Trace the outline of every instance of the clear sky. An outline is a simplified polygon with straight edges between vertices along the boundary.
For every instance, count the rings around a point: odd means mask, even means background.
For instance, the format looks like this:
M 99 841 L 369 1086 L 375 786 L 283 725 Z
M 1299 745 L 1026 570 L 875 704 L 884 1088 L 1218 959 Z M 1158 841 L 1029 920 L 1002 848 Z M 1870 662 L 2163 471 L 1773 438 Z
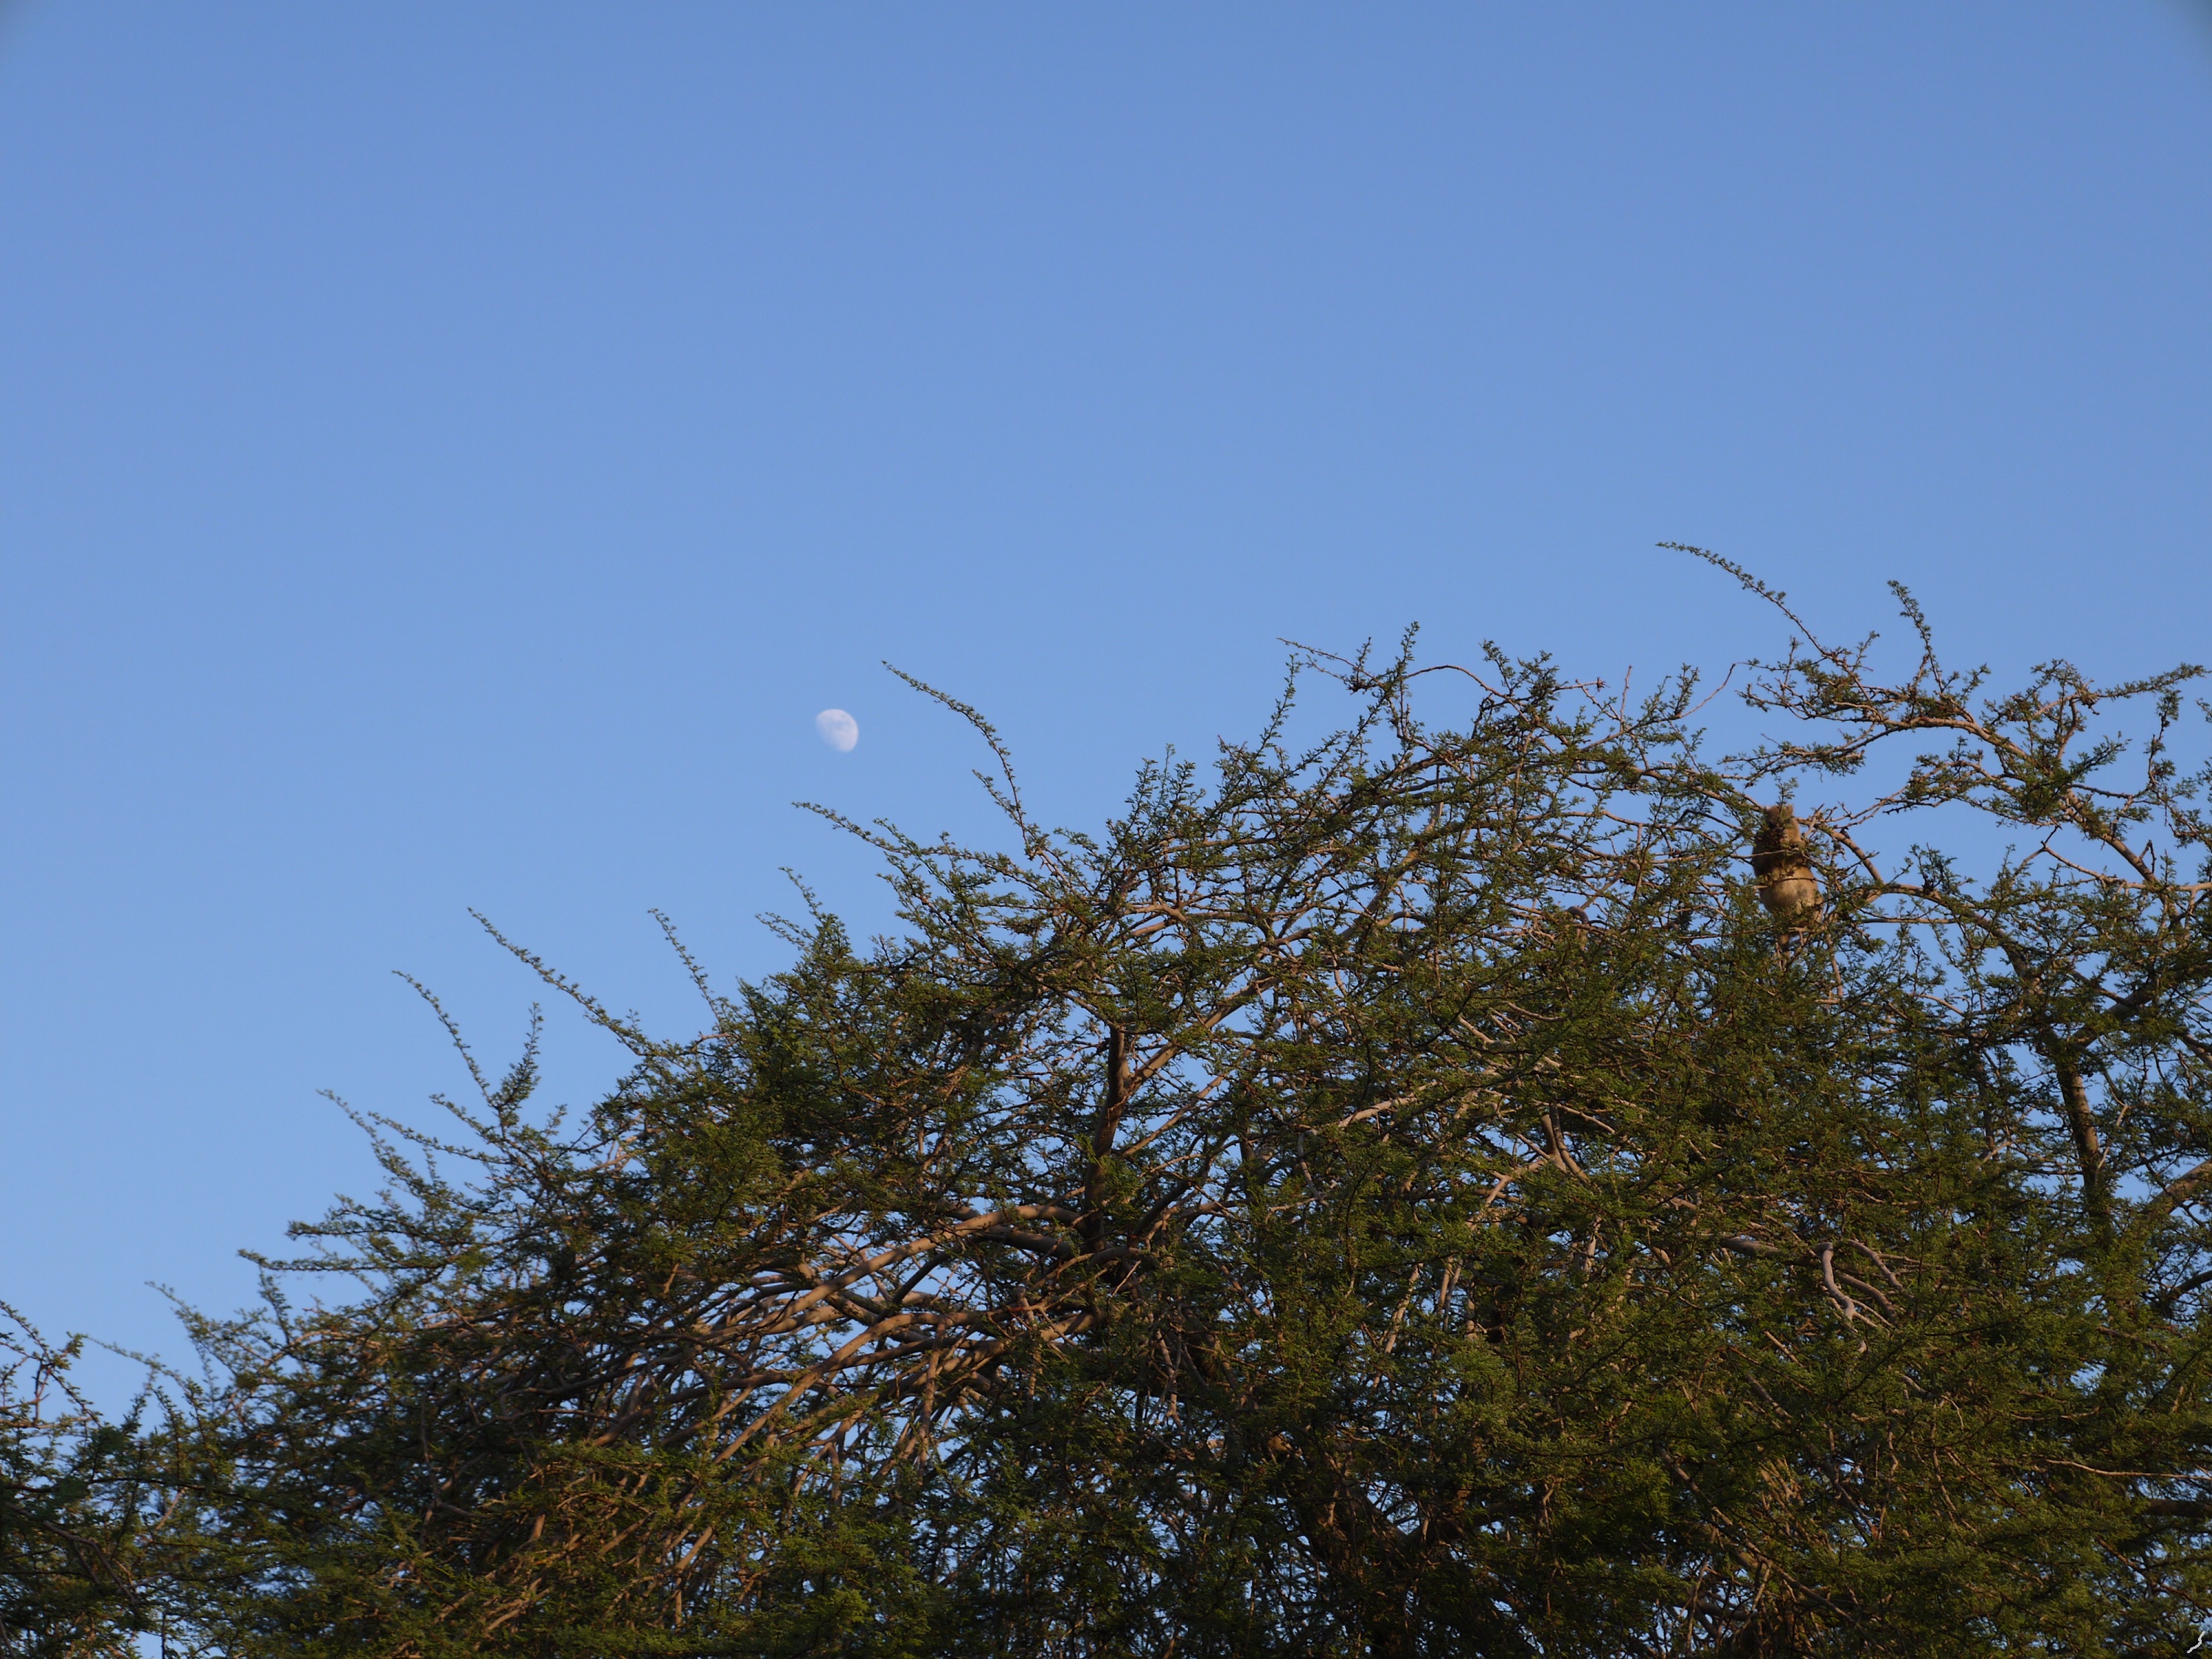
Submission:
M 754 914 L 785 903 L 785 865 L 870 927 L 884 915 L 866 860 L 788 803 L 805 797 L 927 832 L 975 824 L 975 742 L 876 666 L 887 657 L 994 715 L 1048 817 L 1089 825 L 1116 805 L 1139 757 L 1253 730 L 1273 694 L 1285 635 L 1341 647 L 1420 621 L 1435 654 L 1547 648 L 1591 674 L 1727 662 L 1781 644 L 1778 624 L 1715 574 L 1651 544 L 1696 541 L 1754 566 L 1840 634 L 1883 623 L 1887 576 L 1913 583 L 1956 653 L 2010 671 L 2059 653 L 2111 676 L 2212 655 L 2212 20 L 2177 0 L 2084 3 L 926 6 L 31 3 L 0 14 L 0 1293 L 47 1325 L 179 1352 L 155 1279 L 221 1307 L 251 1293 L 238 1246 L 280 1247 L 283 1223 L 375 1181 L 356 1133 L 316 1091 L 409 1117 L 462 1075 L 394 968 L 438 987 L 495 1060 L 520 1036 L 534 986 L 475 929 L 470 907 L 666 1030 L 697 1019 L 647 910 L 670 911 L 718 975 L 759 975 L 781 958 Z M 582 1103 L 618 1069 L 611 1044 L 556 1014 L 552 1094 Z M 857 748 L 825 745 L 813 717 L 832 704 L 858 718 Z

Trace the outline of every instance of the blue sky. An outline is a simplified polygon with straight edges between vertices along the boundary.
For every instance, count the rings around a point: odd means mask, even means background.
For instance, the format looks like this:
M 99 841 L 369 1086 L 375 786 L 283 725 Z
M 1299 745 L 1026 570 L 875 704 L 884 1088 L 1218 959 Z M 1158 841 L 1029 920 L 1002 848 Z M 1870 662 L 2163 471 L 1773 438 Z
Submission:
M 2170 0 L 2085 4 L 936 7 L 25 4 L 0 16 L 0 1293 L 46 1324 L 178 1353 L 155 1279 L 221 1307 L 252 1291 L 234 1255 L 375 1173 L 322 1089 L 407 1117 L 462 1075 L 394 968 L 437 987 L 490 1059 L 511 1049 L 538 991 L 469 920 L 474 906 L 608 998 L 675 1030 L 696 1017 L 647 910 L 667 909 L 718 975 L 768 972 L 781 949 L 751 918 L 786 902 L 786 865 L 869 927 L 885 915 L 866 857 L 788 803 L 807 798 L 925 831 L 978 827 L 972 738 L 877 666 L 886 657 L 992 714 L 1048 817 L 1083 826 L 1115 806 L 1139 757 L 1253 730 L 1274 693 L 1285 635 L 1345 647 L 1420 621 L 1431 653 L 1548 649 L 1590 674 L 1725 664 L 1782 643 L 1775 620 L 1658 540 L 1708 544 L 1756 568 L 1838 634 L 1883 624 L 1888 576 L 1912 583 L 1954 653 L 2010 672 L 2056 653 L 2117 676 L 2212 653 L 2212 14 Z M 610 1044 L 556 1014 L 550 1095 L 582 1103 L 617 1070 Z M 834 703 L 860 720 L 853 753 L 825 747 L 812 717 Z

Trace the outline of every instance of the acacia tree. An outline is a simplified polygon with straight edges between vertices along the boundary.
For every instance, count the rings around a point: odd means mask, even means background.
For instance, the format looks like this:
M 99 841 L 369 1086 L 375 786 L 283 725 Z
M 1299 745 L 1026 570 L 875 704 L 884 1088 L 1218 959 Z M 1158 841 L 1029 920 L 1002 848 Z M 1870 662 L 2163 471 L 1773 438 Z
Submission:
M 148 1540 L 160 1532 L 166 1517 L 149 1509 L 144 1467 L 134 1442 L 136 1413 L 119 1424 L 105 1421 L 70 1379 L 85 1340 L 78 1336 L 57 1347 L 12 1308 L 0 1303 L 0 1654 L 24 1659 L 114 1659 L 139 1651 L 138 1638 L 155 1630 L 161 1599 L 147 1581 Z
M 787 970 L 725 998 L 695 969 L 711 1029 L 660 1040 L 540 967 L 635 1057 L 624 1082 L 574 1125 L 532 1117 L 530 1053 L 439 1141 L 370 1119 L 391 1189 L 297 1230 L 312 1250 L 270 1269 L 264 1309 L 195 1326 L 215 1371 L 149 1450 L 198 1528 L 168 1566 L 202 1640 L 228 1654 L 1001 1653 L 1013 1655 L 2181 1654 L 2212 1609 L 2206 1308 L 2212 1285 L 2207 823 L 2166 747 L 2191 670 L 2102 690 L 2063 663 L 2002 697 L 1923 655 L 1899 684 L 1805 630 L 1748 693 L 1784 734 L 1731 760 L 1700 754 L 1688 677 L 1640 701 L 1493 652 L 1471 669 L 1305 655 L 1304 673 L 1352 699 L 1346 730 L 1293 750 L 1285 705 L 1258 741 L 1141 772 L 1126 811 L 1095 837 L 1041 828 L 998 758 L 1008 846 L 979 849 L 854 824 L 884 856 L 905 931 L 862 947 L 810 902 Z M 1822 902 L 1770 916 L 1749 878 L 1749 844 L 1781 794 L 1795 799 Z M 1993 820 L 2015 842 L 1977 880 L 1936 834 Z M 1843 798 L 1869 755 L 1913 750 L 1896 787 Z M 1433 725 L 1421 713 L 1435 675 L 1469 690 L 1472 714 Z M 2137 747 L 2100 734 L 2111 709 L 2148 706 Z M 312 1273 L 353 1275 L 346 1294 L 296 1299 Z

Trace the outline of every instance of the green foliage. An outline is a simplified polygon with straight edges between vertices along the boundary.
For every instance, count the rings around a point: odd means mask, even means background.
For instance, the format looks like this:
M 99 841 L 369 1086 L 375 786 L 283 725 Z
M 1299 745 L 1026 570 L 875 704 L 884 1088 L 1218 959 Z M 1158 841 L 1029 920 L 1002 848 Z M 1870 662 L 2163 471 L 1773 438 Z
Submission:
M 30 1659 L 98 1659 L 137 1652 L 136 1637 L 155 1627 L 156 1614 L 142 1581 L 147 1538 L 159 1525 L 145 1510 L 146 1489 L 135 1437 L 136 1418 L 122 1425 L 104 1423 L 70 1384 L 69 1372 L 82 1352 L 82 1337 L 56 1349 L 12 1309 L 0 1303 L 0 1653 Z
M 2000 699 L 1926 657 L 1900 686 L 1808 634 L 1749 693 L 1796 735 L 1745 757 L 1703 757 L 1686 679 L 1638 702 L 1498 655 L 1449 673 L 1474 714 L 1432 726 L 1416 709 L 1425 668 L 1308 658 L 1354 700 L 1348 729 L 1294 752 L 1286 717 L 1214 766 L 1154 765 L 1102 836 L 1044 831 L 1001 775 L 1011 848 L 977 850 L 852 825 L 885 856 L 906 928 L 861 949 L 822 914 L 790 925 L 791 968 L 709 1006 L 705 1036 L 657 1040 L 546 973 L 635 1056 L 624 1083 L 574 1127 L 532 1117 L 529 1054 L 440 1143 L 371 1119 L 390 1191 L 297 1230 L 311 1253 L 271 1269 L 264 1310 L 195 1326 L 214 1376 L 146 1445 L 191 1529 L 163 1568 L 209 1650 L 240 1655 L 1792 1655 L 2183 1654 L 2212 1608 L 2212 1408 L 2208 827 L 2165 747 L 2189 672 L 2102 691 L 2063 664 Z M 1798 809 L 1826 896 L 1815 923 L 1778 924 L 1755 902 L 1745 857 L 1763 805 L 1791 788 L 1842 787 L 1893 739 L 1922 753 L 1893 789 Z M 1977 882 L 1931 836 L 1983 822 L 2019 839 Z M 2156 734 L 2130 752 L 2098 723 L 2134 698 L 2155 710 Z M 1897 820 L 1931 842 L 1885 864 L 1868 826 Z M 348 1294 L 298 1304 L 284 1287 L 317 1272 L 354 1275 Z

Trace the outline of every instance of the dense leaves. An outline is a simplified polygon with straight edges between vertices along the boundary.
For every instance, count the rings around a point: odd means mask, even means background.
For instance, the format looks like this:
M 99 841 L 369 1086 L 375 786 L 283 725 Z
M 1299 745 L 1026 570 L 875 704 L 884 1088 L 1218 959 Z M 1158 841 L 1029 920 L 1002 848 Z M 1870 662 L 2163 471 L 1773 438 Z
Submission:
M 82 1337 L 57 1348 L 6 1304 L 0 1303 L 0 1653 L 32 1659 L 90 1659 L 137 1652 L 134 1638 L 155 1628 L 159 1607 L 143 1582 L 149 1541 L 167 1518 L 149 1510 L 143 1468 L 133 1443 L 136 1417 L 121 1425 L 105 1423 L 71 1382 L 70 1372 L 82 1352 Z
M 264 1310 L 196 1327 L 215 1371 L 142 1446 L 191 1526 L 163 1570 L 200 1641 L 244 1654 L 2182 1654 L 2212 1609 L 2206 1299 L 2212 1289 L 2207 826 L 2165 747 L 2188 672 L 2101 691 L 2063 664 L 2003 698 L 1924 658 L 1901 685 L 1808 634 L 1751 691 L 1790 733 L 1751 756 L 1701 757 L 1686 683 L 1638 702 L 1495 655 L 1474 670 L 1308 659 L 1355 702 L 1351 727 L 1302 751 L 1276 726 L 1212 768 L 1153 766 L 1101 836 L 1043 831 L 1002 775 L 1009 847 L 975 850 L 855 825 L 887 858 L 906 931 L 861 949 L 827 915 L 790 925 L 790 969 L 709 1006 L 704 1036 L 654 1039 L 548 974 L 635 1055 L 624 1084 L 573 1127 L 532 1115 L 527 1055 L 440 1145 L 374 1120 L 391 1190 L 298 1231 L 314 1249 L 272 1270 Z M 1751 878 L 1751 839 L 1790 790 L 1823 902 L 1770 915 Z M 2154 730 L 2129 750 L 2099 722 L 2139 699 Z M 1894 787 L 1828 799 L 1900 743 Z M 297 1302 L 301 1272 L 357 1275 L 349 1293 Z M 1454 685 L 1472 713 L 1432 726 L 1419 708 Z M 1989 823 L 2014 843 L 1967 876 Z

